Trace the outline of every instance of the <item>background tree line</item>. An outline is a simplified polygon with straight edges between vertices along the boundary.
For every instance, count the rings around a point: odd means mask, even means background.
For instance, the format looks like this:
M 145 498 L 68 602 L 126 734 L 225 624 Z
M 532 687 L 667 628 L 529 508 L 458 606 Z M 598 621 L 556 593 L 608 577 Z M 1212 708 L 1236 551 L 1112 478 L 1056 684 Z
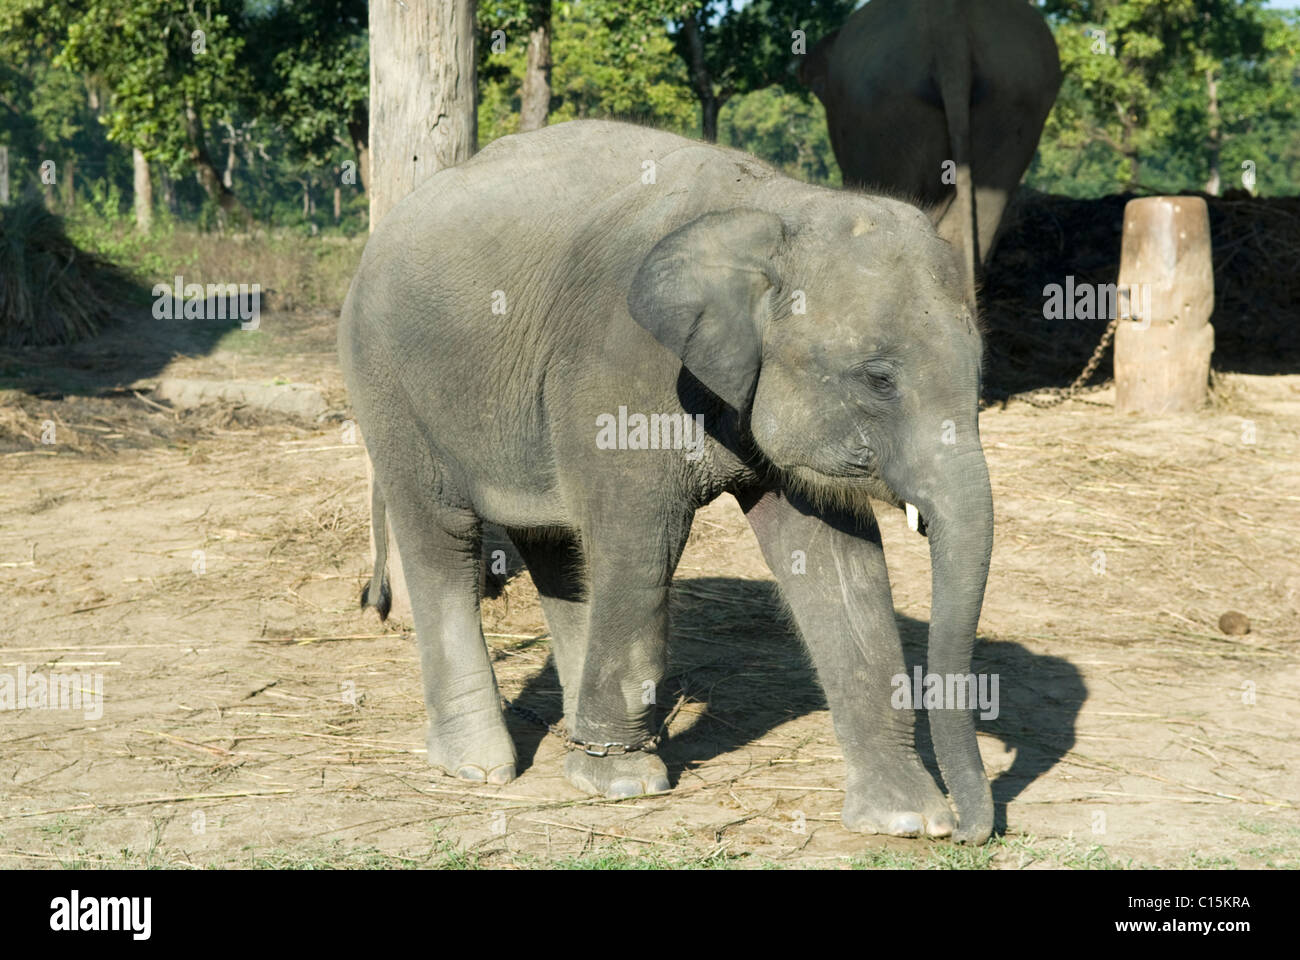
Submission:
M 52 207 L 122 215 L 135 198 L 142 226 L 155 209 L 208 226 L 233 220 L 354 231 L 364 226 L 368 139 L 369 56 L 366 0 L 0 0 L 0 145 L 8 148 L 11 190 L 41 189 Z M 629 119 L 738 146 L 805 180 L 839 184 L 821 107 L 794 77 L 798 54 L 846 20 L 854 0 L 482 0 L 478 4 L 478 138 L 480 146 L 500 136 L 582 116 Z M 1168 191 L 1195 188 L 1214 193 L 1246 183 L 1262 194 L 1300 194 L 1300 17 L 1263 8 L 1262 0 L 1042 0 L 1062 56 L 1065 81 L 1026 181 L 1041 190 L 1090 197 L 1135 188 Z M 40 177 L 45 161 L 53 161 L 53 176 Z

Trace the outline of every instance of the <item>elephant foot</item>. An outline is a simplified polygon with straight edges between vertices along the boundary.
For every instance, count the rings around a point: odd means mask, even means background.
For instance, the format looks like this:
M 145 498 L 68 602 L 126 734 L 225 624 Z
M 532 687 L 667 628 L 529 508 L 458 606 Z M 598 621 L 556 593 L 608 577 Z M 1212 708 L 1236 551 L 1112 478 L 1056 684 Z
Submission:
M 992 821 L 986 824 L 982 823 L 967 827 L 964 823 L 960 824 L 952 836 L 954 842 L 969 844 L 975 846 L 984 844 L 992 834 Z
M 954 792 L 954 801 L 959 814 L 957 828 L 951 838 L 956 842 L 974 845 L 981 845 L 987 841 L 992 833 L 994 822 L 994 810 L 989 786 L 985 780 L 981 789 L 972 790 L 970 799 L 963 803 L 963 794 Z
M 889 766 L 873 765 L 869 771 L 859 775 L 850 774 L 842 816 L 842 825 L 854 832 L 895 836 L 940 838 L 954 835 L 956 820 L 946 800 L 917 759 L 912 763 Z
M 511 782 L 516 776 L 516 756 L 513 744 L 503 722 L 499 722 L 500 729 L 487 731 L 436 730 L 431 726 L 427 737 L 428 759 L 429 763 L 447 774 L 467 781 L 500 785 Z
M 594 757 L 577 750 L 568 753 L 565 762 L 565 777 L 575 787 L 590 795 L 616 798 L 663 792 L 670 789 L 666 768 L 658 755 L 642 752 L 603 757 Z

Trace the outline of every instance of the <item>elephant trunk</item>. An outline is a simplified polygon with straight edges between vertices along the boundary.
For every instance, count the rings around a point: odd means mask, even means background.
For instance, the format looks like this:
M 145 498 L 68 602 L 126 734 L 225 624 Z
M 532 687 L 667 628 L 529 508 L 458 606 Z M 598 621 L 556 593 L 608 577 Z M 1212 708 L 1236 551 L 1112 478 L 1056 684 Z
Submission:
M 993 537 L 993 511 L 989 477 L 983 454 L 978 445 L 944 461 L 926 481 L 916 485 L 919 494 L 914 501 L 928 529 L 932 574 L 931 622 L 929 631 L 927 673 L 944 679 L 944 690 L 959 689 L 971 674 L 971 661 L 989 566 Z M 976 740 L 972 701 L 957 704 L 945 702 L 942 708 L 928 711 L 932 739 L 939 767 L 958 814 L 959 826 L 955 839 L 982 844 L 993 831 L 993 808 L 990 785 L 985 775 Z M 966 689 L 973 691 L 978 687 L 973 676 Z

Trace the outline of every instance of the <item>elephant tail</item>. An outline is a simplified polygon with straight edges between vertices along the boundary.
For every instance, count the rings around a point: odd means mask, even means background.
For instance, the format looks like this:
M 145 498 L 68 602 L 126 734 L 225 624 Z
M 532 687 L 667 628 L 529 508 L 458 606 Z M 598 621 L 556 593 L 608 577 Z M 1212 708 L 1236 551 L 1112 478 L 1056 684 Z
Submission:
M 371 579 L 365 584 L 361 593 L 360 605 L 363 610 L 368 606 L 375 607 L 382 622 L 387 619 L 392 606 L 392 595 L 387 566 L 387 529 L 385 504 L 378 485 L 372 474 L 370 479 L 371 497 L 371 528 L 374 547 L 374 565 Z
M 959 36 L 950 51 L 942 52 L 937 62 L 938 84 L 948 129 L 951 158 L 955 167 L 956 202 L 963 247 L 966 298 L 974 309 L 976 266 L 979 262 L 977 219 L 971 164 L 971 108 L 973 77 L 973 66 L 969 44 L 964 36 Z

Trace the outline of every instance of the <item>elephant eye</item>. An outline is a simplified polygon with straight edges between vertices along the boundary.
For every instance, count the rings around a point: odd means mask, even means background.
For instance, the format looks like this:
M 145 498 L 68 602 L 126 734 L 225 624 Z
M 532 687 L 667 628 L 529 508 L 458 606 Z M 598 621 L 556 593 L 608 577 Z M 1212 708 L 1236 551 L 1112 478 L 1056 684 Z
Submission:
M 897 388 L 894 367 L 890 362 L 878 359 L 870 359 L 855 366 L 851 371 L 853 378 L 864 385 L 875 394 L 883 398 L 894 398 L 897 394 Z

